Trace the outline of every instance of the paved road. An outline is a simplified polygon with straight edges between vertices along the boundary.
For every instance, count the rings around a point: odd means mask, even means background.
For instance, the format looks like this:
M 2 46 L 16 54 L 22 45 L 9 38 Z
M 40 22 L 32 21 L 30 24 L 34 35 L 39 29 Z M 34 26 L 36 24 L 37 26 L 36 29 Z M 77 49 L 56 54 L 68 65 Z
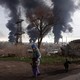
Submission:
M 80 73 L 77 74 L 73 75 L 71 75 L 69 76 L 58 80 L 80 80 Z
M 69 72 L 65 73 L 63 69 L 56 70 L 53 72 L 54 73 L 49 75 L 48 73 L 47 76 L 44 78 L 40 80 L 80 80 L 80 65 L 78 65 L 76 66 L 75 67 L 70 69 Z

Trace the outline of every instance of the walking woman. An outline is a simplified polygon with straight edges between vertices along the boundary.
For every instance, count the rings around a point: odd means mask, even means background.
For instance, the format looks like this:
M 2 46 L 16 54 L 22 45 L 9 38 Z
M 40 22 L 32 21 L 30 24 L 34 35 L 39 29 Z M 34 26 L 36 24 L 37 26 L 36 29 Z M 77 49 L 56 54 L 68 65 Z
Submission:
M 40 75 L 40 70 L 39 69 L 41 57 L 41 54 L 39 50 L 35 44 L 34 44 L 30 47 L 32 47 L 33 53 L 33 58 L 37 59 L 36 63 L 37 61 L 37 76 Z

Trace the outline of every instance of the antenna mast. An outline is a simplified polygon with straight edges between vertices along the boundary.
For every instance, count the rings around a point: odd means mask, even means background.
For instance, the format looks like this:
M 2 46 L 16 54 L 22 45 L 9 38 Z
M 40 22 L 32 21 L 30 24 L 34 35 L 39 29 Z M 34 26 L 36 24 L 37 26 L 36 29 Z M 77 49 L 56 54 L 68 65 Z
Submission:
M 16 41 L 15 39 L 16 44 L 21 43 L 22 43 L 22 34 L 24 34 L 24 32 L 22 30 L 22 22 L 25 20 L 21 19 L 21 6 L 19 6 L 18 11 L 19 9 L 18 14 L 19 17 L 16 23 L 16 27 L 17 25 L 16 30 L 15 37 L 16 35 Z

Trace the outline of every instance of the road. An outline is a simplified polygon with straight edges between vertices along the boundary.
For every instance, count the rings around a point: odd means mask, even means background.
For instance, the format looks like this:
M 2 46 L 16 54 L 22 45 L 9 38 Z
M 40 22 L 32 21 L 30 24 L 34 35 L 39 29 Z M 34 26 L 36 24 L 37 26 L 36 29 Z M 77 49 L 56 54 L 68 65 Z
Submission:
M 0 61 L 0 80 L 36 80 L 32 77 L 32 73 L 31 66 L 30 64 L 25 62 L 11 61 Z M 64 70 L 64 69 L 63 65 L 51 65 L 45 64 L 47 65 L 41 65 L 40 70 L 41 70 L 41 74 L 38 78 L 37 76 L 37 80 L 80 80 L 80 65 L 78 64 L 71 64 L 69 70 L 70 71 L 66 73 Z

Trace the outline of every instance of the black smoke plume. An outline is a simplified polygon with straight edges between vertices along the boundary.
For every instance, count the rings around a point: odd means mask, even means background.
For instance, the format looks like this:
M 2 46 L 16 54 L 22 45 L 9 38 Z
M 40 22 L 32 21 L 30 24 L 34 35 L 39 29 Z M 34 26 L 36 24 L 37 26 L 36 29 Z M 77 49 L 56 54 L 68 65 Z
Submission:
M 66 32 L 67 29 L 70 33 L 72 31 L 72 27 L 69 25 L 69 21 L 70 23 L 72 21 L 71 16 L 71 14 L 75 11 L 76 7 L 74 3 L 74 0 L 52 0 L 54 6 L 53 11 L 53 13 L 55 17 L 55 21 L 53 29 L 54 37 L 54 41 L 58 43 L 60 38 L 62 38 L 61 32 Z
M 19 0 L 0 0 L 0 5 L 6 9 L 10 11 L 9 17 L 11 18 L 6 25 L 7 27 L 10 31 L 9 36 L 9 40 L 10 42 L 14 42 L 15 40 L 15 36 L 14 36 L 16 29 L 15 24 L 18 18 L 17 10 L 19 2 Z
M 41 5 L 41 1 L 39 0 L 22 0 L 21 2 L 26 11 L 32 9 L 36 8 L 38 5 Z
M 39 35 L 39 31 L 31 25 L 28 25 L 27 29 L 27 33 L 28 33 L 30 39 L 28 40 L 31 42 L 35 42 L 37 39 Z

